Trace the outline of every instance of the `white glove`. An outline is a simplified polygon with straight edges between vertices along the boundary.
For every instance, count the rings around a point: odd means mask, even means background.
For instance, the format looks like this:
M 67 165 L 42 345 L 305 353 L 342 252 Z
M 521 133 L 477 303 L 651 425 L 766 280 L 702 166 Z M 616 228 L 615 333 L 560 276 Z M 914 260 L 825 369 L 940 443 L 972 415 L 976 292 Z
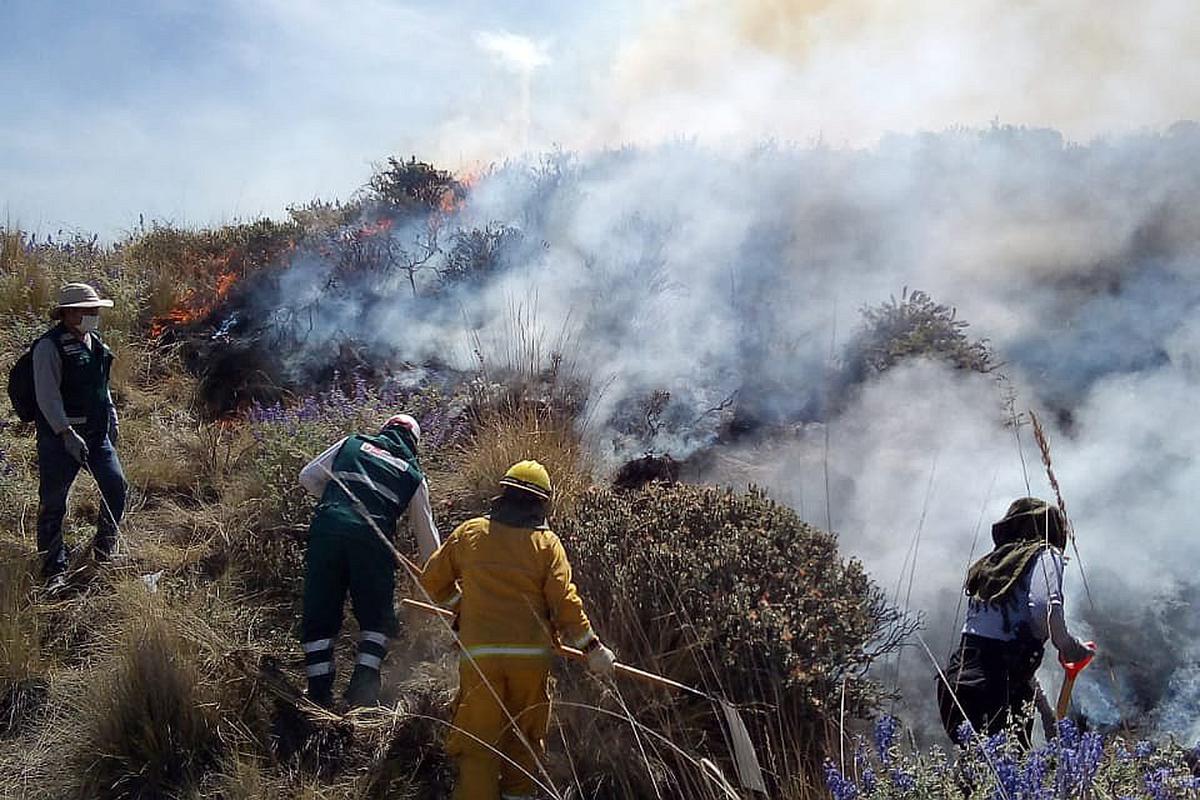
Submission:
M 600 644 L 587 651 L 587 665 L 590 672 L 601 677 L 611 677 L 614 673 L 616 661 L 615 653 L 605 645 Z
M 88 449 L 86 444 L 82 437 L 69 426 L 61 435 L 62 441 L 66 450 L 78 463 L 85 464 L 88 456 Z

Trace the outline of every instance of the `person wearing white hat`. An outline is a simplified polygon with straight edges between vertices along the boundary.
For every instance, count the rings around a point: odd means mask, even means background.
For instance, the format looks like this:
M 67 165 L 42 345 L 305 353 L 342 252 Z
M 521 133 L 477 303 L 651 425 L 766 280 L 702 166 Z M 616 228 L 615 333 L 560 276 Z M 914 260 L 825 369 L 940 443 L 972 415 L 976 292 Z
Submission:
M 60 289 L 59 302 L 51 317 L 58 323 L 35 343 L 32 351 L 34 388 L 37 402 L 36 426 L 39 475 L 39 506 L 37 541 L 48 590 L 55 592 L 65 587 L 69 557 L 62 530 L 70 489 L 81 467 L 91 473 L 101 493 L 102 499 L 92 551 L 97 562 L 110 560 L 117 542 L 118 527 L 125 507 L 127 484 L 114 446 L 118 438 L 118 421 L 109 386 L 113 355 L 97 334 L 101 309 L 113 307 L 113 301 L 101 298 L 91 285 L 71 282 Z

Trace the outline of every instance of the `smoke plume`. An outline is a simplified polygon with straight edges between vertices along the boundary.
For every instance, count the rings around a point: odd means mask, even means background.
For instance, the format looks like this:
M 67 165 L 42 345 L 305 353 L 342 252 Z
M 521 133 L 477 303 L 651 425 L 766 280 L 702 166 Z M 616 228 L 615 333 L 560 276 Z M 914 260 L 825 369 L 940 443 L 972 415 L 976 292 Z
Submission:
M 376 282 L 369 294 L 324 301 L 307 337 L 313 348 L 344 334 L 375 343 L 412 362 L 472 368 L 475 344 L 509 342 L 519 321 L 523 334 L 553 343 L 569 332 L 568 356 L 594 378 L 589 432 L 612 466 L 649 448 L 683 458 L 703 452 L 700 477 L 736 485 L 761 484 L 811 522 L 838 531 L 845 553 L 861 558 L 898 605 L 926 618 L 925 638 L 940 657 L 948 653 L 961 620 L 960 586 L 969 560 L 990 548 L 989 528 L 1015 496 L 1052 496 L 1027 426 L 1013 426 L 1010 410 L 1034 409 L 1048 422 L 1054 461 L 1083 556 L 1068 569 L 1068 616 L 1077 633 L 1098 642 L 1105 658 L 1080 681 L 1079 702 L 1093 723 L 1148 725 L 1194 738 L 1200 676 L 1194 667 L 1200 636 L 1192 611 L 1199 587 L 1192 566 L 1200 550 L 1189 530 L 1191 489 L 1199 479 L 1200 428 L 1189 413 L 1200 376 L 1194 354 L 1200 342 L 1200 233 L 1190 221 L 1200 201 L 1200 127 L 1182 122 L 1166 130 L 1075 145 L 1052 130 L 1003 127 L 890 137 L 870 149 L 767 146 L 736 152 L 683 143 L 510 163 L 483 176 L 446 224 L 466 231 L 506 225 L 513 233 L 487 273 L 446 285 L 432 271 L 420 274 L 415 294 L 406 279 Z M 865 305 L 878 303 L 908 285 L 951 305 L 995 349 L 1005 381 L 920 359 L 906 361 L 859 386 L 837 380 Z M 880 672 L 903 691 L 902 710 L 915 725 L 930 728 L 933 665 L 914 647 Z M 285 301 L 330 283 L 332 264 L 310 253 L 297 257 L 281 285 Z M 730 399 L 761 425 L 759 438 L 730 440 L 720 411 Z M 670 397 L 652 428 L 626 424 L 654 394 Z M 424 229 L 399 225 L 388 235 L 407 247 Z

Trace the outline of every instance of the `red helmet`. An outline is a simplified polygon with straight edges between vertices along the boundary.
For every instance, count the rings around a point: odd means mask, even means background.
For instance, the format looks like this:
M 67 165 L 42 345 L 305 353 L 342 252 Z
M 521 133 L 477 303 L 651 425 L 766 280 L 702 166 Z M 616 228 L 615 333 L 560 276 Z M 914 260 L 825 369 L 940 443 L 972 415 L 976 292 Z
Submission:
M 421 438 L 421 430 L 419 424 L 415 418 L 408 414 L 401 413 L 393 416 L 388 419 L 383 426 L 383 431 L 396 426 L 407 429 L 413 436 L 418 444 Z

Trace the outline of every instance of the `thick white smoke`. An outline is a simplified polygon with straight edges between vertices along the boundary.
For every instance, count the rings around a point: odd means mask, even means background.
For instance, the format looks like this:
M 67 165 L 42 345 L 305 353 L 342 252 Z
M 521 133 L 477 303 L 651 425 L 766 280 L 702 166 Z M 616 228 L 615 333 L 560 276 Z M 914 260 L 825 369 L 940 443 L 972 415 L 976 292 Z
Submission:
M 1051 126 L 1077 139 L 1164 126 L 1200 110 L 1200 37 L 1195 5 L 1187 0 L 1151 0 L 1136 4 L 1066 0 L 1013 3 L 1000 0 L 917 0 L 905 3 L 870 0 L 676 0 L 664 3 L 629 3 L 612 15 L 627 22 L 615 44 L 597 53 L 590 50 L 598 38 L 582 29 L 561 40 L 540 92 L 535 92 L 534 143 L 587 150 L 619 143 L 655 143 L 684 134 L 712 143 L 737 144 L 773 137 L 781 140 L 859 145 L 873 144 L 886 131 L 910 132 L 959 125 L 978 126 L 996 117 L 1008 123 Z M 495 158 L 497 141 L 486 137 L 476 140 L 490 148 L 472 148 L 469 138 L 455 135 L 445 155 Z M 587 75 L 564 93 L 561 82 L 571 70 Z
M 989 526 L 1017 496 L 1050 494 L 1033 439 L 1023 427 L 1020 446 L 1004 410 L 1005 393 L 1015 391 L 1018 410 L 1038 408 L 1053 441 L 1055 465 L 1079 538 L 1093 598 L 1085 597 L 1077 563 L 1069 570 L 1069 617 L 1079 632 L 1097 640 L 1106 656 L 1080 685 L 1081 704 L 1094 721 L 1138 720 L 1192 736 L 1200 677 L 1192 667 L 1200 631 L 1189 612 L 1198 593 L 1190 509 L 1200 431 L 1188 414 L 1199 377 L 1193 354 L 1200 341 L 1200 231 L 1190 223 L 1200 202 L 1200 128 L 1184 123 L 1165 131 L 1075 146 L 1053 131 L 1003 128 L 890 138 L 870 150 L 767 147 L 732 154 L 685 143 L 507 165 L 480 180 L 453 225 L 514 225 L 524 237 L 494 273 L 451 291 L 414 298 L 406 280 L 374 286 L 372 297 L 324 302 L 315 336 L 344 332 L 386 344 L 406 359 L 472 367 L 472 345 L 513 336 L 513 304 L 533 309 L 527 324 L 550 340 L 569 330 L 575 359 L 605 389 L 592 398 L 593 436 L 614 461 L 649 447 L 681 456 L 717 446 L 711 480 L 764 485 L 815 525 L 833 524 L 847 553 L 859 557 L 901 606 L 927 615 L 927 640 L 943 658 L 955 636 L 959 588 L 970 557 L 990 547 Z M 974 335 L 991 338 L 1009 383 L 921 361 L 901 365 L 831 404 L 830 368 L 854 333 L 861 306 L 882 301 L 908 285 L 958 307 Z M 713 408 L 733 394 L 762 421 L 795 428 L 753 445 L 718 443 Z M 899 661 L 907 715 L 921 727 L 929 727 L 932 664 L 915 648 Z M 657 389 L 672 393 L 662 427 L 650 437 L 621 427 L 630 406 Z M 316 258 L 299 262 L 287 276 L 297 291 L 325 285 L 330 265 Z M 396 242 L 408 242 L 418 231 L 396 230 Z

